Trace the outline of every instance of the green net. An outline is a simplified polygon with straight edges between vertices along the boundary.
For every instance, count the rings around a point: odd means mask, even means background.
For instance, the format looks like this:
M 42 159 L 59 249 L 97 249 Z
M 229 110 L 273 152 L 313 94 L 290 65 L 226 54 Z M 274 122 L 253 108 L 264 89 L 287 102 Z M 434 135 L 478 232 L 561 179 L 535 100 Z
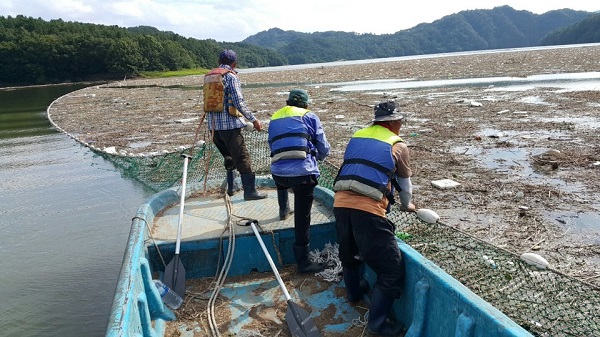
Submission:
M 417 219 L 415 214 L 394 211 L 389 216 L 403 235 L 405 242 L 488 302 L 536 336 L 600 336 L 600 289 L 551 269 L 539 269 L 524 262 L 518 255 L 495 246 L 442 223 L 428 224 Z
M 522 261 L 519 256 L 442 223 L 428 224 L 418 219 L 415 213 L 408 213 L 392 208 L 389 218 L 396 224 L 399 236 L 412 247 L 470 289 L 536 336 L 600 336 L 600 290 L 594 286 L 573 278 L 551 269 L 538 269 Z M 181 152 L 170 153 L 154 156 L 122 156 L 100 152 L 105 157 L 121 168 L 126 176 L 134 178 L 156 191 L 180 184 L 182 175 L 182 165 Z M 197 138 L 206 142 L 181 151 L 193 155 L 189 164 L 187 181 L 209 190 L 224 185 L 225 175 L 222 157 L 210 141 L 209 134 L 205 127 L 200 127 Z M 267 143 L 267 132 L 243 132 L 252 160 L 252 166 L 257 175 L 268 175 L 270 167 L 270 153 Z M 337 166 L 323 161 L 320 165 L 321 174 L 319 185 L 331 189 L 338 170 Z

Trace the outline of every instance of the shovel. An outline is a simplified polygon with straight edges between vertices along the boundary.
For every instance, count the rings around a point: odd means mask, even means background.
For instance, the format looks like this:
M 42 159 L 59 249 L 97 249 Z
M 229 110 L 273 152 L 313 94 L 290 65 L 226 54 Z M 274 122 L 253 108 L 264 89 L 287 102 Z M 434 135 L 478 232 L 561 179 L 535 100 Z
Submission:
M 308 312 L 297 304 L 293 302 L 275 265 L 265 246 L 263 241 L 257 230 L 256 225 L 257 221 L 255 220 L 250 222 L 253 231 L 258 240 L 283 292 L 287 301 L 288 307 L 286 313 L 286 321 L 292 337 L 319 337 L 321 336 L 313 320 Z
M 183 175 L 182 182 L 180 204 L 177 238 L 174 258 L 166 265 L 163 281 L 166 285 L 178 294 L 181 298 L 185 298 L 185 269 L 179 257 L 182 223 L 186 188 L 187 170 L 188 162 L 191 157 L 186 154 L 180 154 L 184 159 Z

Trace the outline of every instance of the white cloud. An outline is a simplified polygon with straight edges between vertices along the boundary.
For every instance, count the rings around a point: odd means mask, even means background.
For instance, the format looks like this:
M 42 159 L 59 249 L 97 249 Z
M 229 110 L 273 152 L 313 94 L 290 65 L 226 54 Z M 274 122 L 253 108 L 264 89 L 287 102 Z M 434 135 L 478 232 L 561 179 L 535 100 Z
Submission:
M 145 11 L 151 10 L 151 8 L 140 6 L 140 1 L 133 1 L 131 2 L 116 2 L 110 5 L 111 10 L 116 16 L 133 18 L 145 20 L 146 18 Z M 151 2 L 149 2 L 149 5 L 155 5 Z
M 74 16 L 89 14 L 93 12 L 93 8 L 89 5 L 84 3 L 84 1 L 64 0 L 57 0 L 51 4 L 62 10 L 63 13 L 68 14 Z
M 382 34 L 395 32 L 413 27 L 419 23 L 431 22 L 451 14 L 470 9 L 489 9 L 507 4 L 517 10 L 526 10 L 539 14 L 552 10 L 568 7 L 575 10 L 598 11 L 600 6 L 589 0 L 573 0 L 567 3 L 562 0 L 532 1 L 510 0 L 461 0 L 450 1 L 428 0 L 419 0 L 409 4 L 396 0 L 372 0 L 361 3 L 344 0 L 305 0 L 301 2 L 293 2 L 278 0 L 247 0 L 233 1 L 211 0 L 58 0 L 51 1 L 44 0 L 1 0 L 0 5 L 0 15 L 5 16 L 23 15 L 48 20 L 61 18 L 66 21 L 75 21 L 127 27 L 143 25 L 156 27 L 161 30 L 172 31 L 183 36 L 204 39 L 210 38 L 220 41 L 236 42 L 256 33 L 276 27 L 285 30 L 292 30 L 301 32 L 336 31 Z

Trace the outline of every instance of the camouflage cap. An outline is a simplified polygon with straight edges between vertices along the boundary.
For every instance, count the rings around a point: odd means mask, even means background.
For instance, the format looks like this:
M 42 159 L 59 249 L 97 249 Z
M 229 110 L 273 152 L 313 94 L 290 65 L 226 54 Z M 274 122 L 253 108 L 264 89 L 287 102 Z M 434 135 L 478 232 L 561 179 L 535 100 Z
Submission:
M 371 122 L 403 120 L 406 116 L 406 115 L 398 110 L 398 103 L 392 100 L 388 101 L 381 102 L 374 107 L 374 118 Z

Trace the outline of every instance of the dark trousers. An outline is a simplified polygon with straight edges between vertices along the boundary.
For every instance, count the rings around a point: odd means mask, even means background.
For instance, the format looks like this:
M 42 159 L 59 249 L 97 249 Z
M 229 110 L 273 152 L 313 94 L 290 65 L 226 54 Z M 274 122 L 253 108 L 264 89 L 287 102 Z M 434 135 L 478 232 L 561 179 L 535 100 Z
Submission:
M 247 174 L 252 173 L 251 160 L 245 144 L 245 140 L 241 133 L 241 129 L 235 129 L 231 130 L 214 130 L 213 141 L 215 145 L 224 158 L 224 165 L 226 169 L 230 170 L 234 168 L 237 169 L 240 174 Z
M 311 212 L 314 196 L 314 190 L 317 183 L 317 178 L 311 175 L 296 177 L 283 177 L 273 175 L 273 178 L 276 184 L 278 190 L 291 188 L 294 194 L 294 211 L 295 245 L 300 246 L 305 246 L 309 244 L 310 236 L 309 232 L 311 220 Z
M 397 299 L 400 295 L 401 282 L 404 272 L 401 253 L 394 232 L 396 227 L 386 218 L 359 210 L 347 208 L 334 208 L 334 214 L 336 221 L 336 232 L 339 245 L 339 257 L 344 268 L 359 268 L 364 261 L 377 275 L 375 286 L 385 295 Z

